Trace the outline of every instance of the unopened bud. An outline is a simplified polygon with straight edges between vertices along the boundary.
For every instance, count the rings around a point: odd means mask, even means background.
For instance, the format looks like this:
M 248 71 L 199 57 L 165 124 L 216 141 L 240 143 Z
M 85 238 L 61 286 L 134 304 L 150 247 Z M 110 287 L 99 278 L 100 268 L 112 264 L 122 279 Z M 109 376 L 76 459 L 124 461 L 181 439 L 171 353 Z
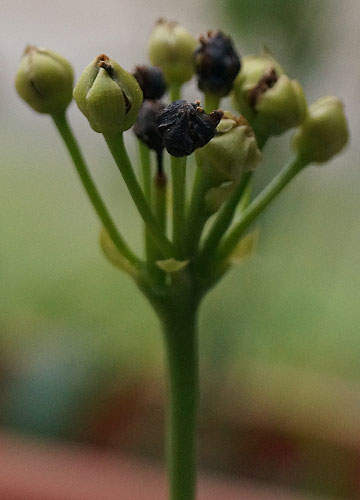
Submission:
M 153 100 L 160 99 L 165 93 L 167 89 L 166 83 L 164 78 L 164 74 L 160 68 L 148 66 L 137 66 L 134 71 L 133 75 L 137 81 L 143 93 L 144 100 L 146 99 Z
M 73 79 L 73 70 L 71 64 L 64 58 L 55 52 L 33 46 L 28 46 L 26 48 L 18 70 L 16 76 L 15 86 L 18 93 L 33 109 L 41 113 L 56 114 L 65 111 L 72 99 Z
M 290 80 L 283 72 L 282 68 L 268 53 L 261 57 L 251 56 L 243 57 L 243 66 L 234 85 L 234 96 L 235 104 L 240 112 L 247 118 L 255 130 L 264 137 L 280 134 L 291 128 L 300 125 L 305 118 L 307 110 L 306 100 L 301 85 L 295 80 Z
M 301 85 L 295 80 L 291 80 L 285 75 L 281 75 L 274 85 L 269 88 L 263 93 L 260 92 L 254 103 L 254 109 L 256 113 L 254 124 L 255 129 L 265 136 L 276 135 L 280 135 L 289 129 L 300 125 L 306 117 L 307 109 L 306 99 Z
M 242 58 L 242 66 L 240 71 L 235 80 L 233 88 L 234 103 L 238 110 L 251 122 L 254 116 L 254 112 L 252 98 L 255 89 L 259 86 L 259 82 L 264 80 L 267 74 L 269 77 L 274 74 L 275 78 L 274 84 L 283 72 L 281 67 L 272 57 L 269 53 L 266 53 L 262 56 L 246 56 Z M 267 85 L 271 86 L 271 80 L 267 80 Z
M 313 103 L 309 108 L 307 117 L 295 134 L 293 141 L 293 148 L 297 151 L 298 155 L 308 163 L 312 162 L 319 163 L 326 162 L 343 149 L 349 140 L 349 133 L 347 120 L 344 111 L 343 103 L 336 96 L 326 96 Z
M 138 117 L 133 129 L 137 137 L 150 148 L 158 152 L 163 149 L 163 139 L 158 130 L 157 117 L 160 112 L 166 107 L 166 104 L 159 100 L 144 100 L 139 112 Z
M 74 98 L 79 108 L 87 118 L 91 126 L 95 131 L 108 135 L 115 135 L 128 129 L 135 123 L 142 100 L 142 92 L 135 78 L 118 64 L 113 60 L 102 54 L 86 67 L 81 76 L 74 90 Z
M 217 126 L 223 114 L 222 111 L 214 111 L 208 115 L 200 106 L 200 102 L 190 103 L 184 100 L 177 100 L 168 105 L 163 111 L 159 113 L 157 121 L 160 134 L 163 138 L 163 142 L 164 146 L 171 155 L 178 157 L 189 155 L 196 149 L 204 146 L 214 137 Z
M 240 58 L 233 44 L 232 39 L 220 31 L 215 32 L 209 31 L 207 36 L 200 36 L 200 46 L 194 51 L 194 59 L 195 67 L 198 78 L 198 86 L 200 90 L 211 93 L 220 97 L 226 96 L 232 88 L 234 80 L 238 73 L 241 67 Z
M 231 112 L 225 112 L 223 117 L 217 127 L 217 134 L 205 147 L 196 151 L 196 159 L 198 166 L 205 171 L 207 176 L 211 179 L 214 186 L 219 185 L 225 182 L 238 182 L 244 173 L 255 169 L 261 159 L 261 153 L 258 148 L 254 132 L 244 117 L 233 116 Z
M 166 81 L 171 84 L 180 85 L 191 79 L 194 73 L 193 60 L 193 52 L 196 46 L 196 40 L 188 31 L 176 22 L 160 19 L 155 26 L 151 34 L 149 41 L 149 55 L 151 63 L 155 66 L 161 68 L 164 73 Z

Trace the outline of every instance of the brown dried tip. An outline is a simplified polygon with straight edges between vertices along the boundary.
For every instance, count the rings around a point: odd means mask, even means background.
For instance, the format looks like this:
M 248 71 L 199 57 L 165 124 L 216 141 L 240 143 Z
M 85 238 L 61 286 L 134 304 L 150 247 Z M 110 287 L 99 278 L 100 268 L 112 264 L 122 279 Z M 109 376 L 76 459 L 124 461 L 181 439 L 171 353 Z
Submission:
M 211 112 L 209 116 L 213 119 L 216 124 L 218 124 L 222 118 L 223 118 L 224 114 L 223 110 L 219 109 Z
M 24 55 L 28 54 L 33 51 L 38 49 L 37 48 L 37 47 L 33 45 L 27 45 L 24 50 Z
M 249 105 L 254 108 L 262 95 L 269 89 L 273 87 L 278 80 L 278 76 L 275 70 L 276 69 L 272 69 L 260 79 L 254 88 L 250 91 L 249 96 Z
M 168 25 L 170 27 L 174 27 L 178 25 L 178 22 L 176 21 L 170 21 L 165 18 L 160 18 L 156 21 L 155 25 L 164 24 Z
M 113 68 L 109 61 L 110 61 L 109 57 L 104 54 L 100 54 L 97 58 L 97 63 L 99 67 L 105 69 L 110 76 L 111 76 L 113 72 Z
M 109 57 L 108 56 L 104 54 L 99 54 L 101 55 L 97 56 L 96 60 L 98 64 L 104 61 L 109 61 Z

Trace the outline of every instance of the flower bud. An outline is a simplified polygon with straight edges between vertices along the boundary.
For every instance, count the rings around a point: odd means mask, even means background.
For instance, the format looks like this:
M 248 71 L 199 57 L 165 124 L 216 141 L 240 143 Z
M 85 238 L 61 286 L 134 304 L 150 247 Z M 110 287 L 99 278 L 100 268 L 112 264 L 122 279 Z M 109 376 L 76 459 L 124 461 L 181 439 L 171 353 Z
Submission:
M 102 53 L 91 63 L 84 70 L 74 90 L 74 98 L 79 108 L 87 118 L 92 128 L 97 132 L 103 133 L 105 135 L 115 135 L 128 129 L 135 123 L 142 101 L 142 92 L 135 78 L 114 61 Z
M 196 46 L 196 40 L 188 31 L 176 22 L 160 19 L 155 26 L 150 37 L 149 44 L 149 56 L 152 64 L 162 69 L 168 83 L 180 85 L 191 79 L 194 73 L 193 60 L 193 52 Z
M 256 111 L 256 118 L 254 124 L 255 128 L 261 133 L 266 136 L 275 135 L 279 135 L 289 129 L 300 125 L 306 117 L 307 109 L 306 99 L 301 85 L 295 80 L 291 80 L 285 75 L 281 75 L 275 84 L 261 95 L 255 98 L 254 103 L 254 108 Z
M 194 59 L 195 67 L 198 78 L 198 86 L 200 90 L 214 94 L 220 97 L 226 96 L 232 88 L 234 80 L 238 73 L 241 67 L 240 58 L 230 38 L 220 31 L 214 32 L 210 31 L 207 35 L 207 39 L 204 35 L 200 37 L 200 46 L 194 51 Z
M 255 131 L 265 137 L 272 135 L 278 135 L 293 127 L 298 126 L 305 118 L 307 110 L 306 100 L 302 88 L 298 82 L 290 79 L 284 74 L 282 69 L 268 53 L 261 57 L 250 56 L 243 59 L 243 67 L 234 84 L 234 93 L 235 103 L 240 112 L 249 120 Z
M 242 66 L 240 71 L 235 80 L 233 90 L 234 104 L 242 114 L 250 121 L 254 116 L 254 110 L 251 102 L 250 95 L 258 85 L 259 81 L 263 80 L 265 75 L 270 75 L 275 73 L 275 84 L 277 77 L 284 73 L 281 67 L 272 57 L 269 53 L 266 53 L 262 56 L 246 56 L 242 58 Z M 272 82 L 268 81 L 268 85 L 270 86 Z
M 35 110 L 41 113 L 56 114 L 65 111 L 72 99 L 73 77 L 73 70 L 71 64 L 64 58 L 55 52 L 33 46 L 27 46 L 17 72 L 15 84 L 18 94 Z
M 137 137 L 150 148 L 158 152 L 163 149 L 163 139 L 158 130 L 157 119 L 158 114 L 166 107 L 165 103 L 159 100 L 144 100 L 139 112 L 138 117 L 133 129 Z
M 347 120 L 344 111 L 343 103 L 336 96 L 326 96 L 318 100 L 309 107 L 308 114 L 305 120 L 296 132 L 293 141 L 293 147 L 306 162 L 325 163 L 342 150 L 349 140 L 349 133 Z
M 204 146 L 214 137 L 217 126 L 223 114 L 222 111 L 214 111 L 210 114 L 206 114 L 198 101 L 191 104 L 184 100 L 177 100 L 168 105 L 164 110 L 159 113 L 157 120 L 159 132 L 163 139 L 164 146 L 171 155 L 178 157 L 189 155 L 196 149 Z
M 160 68 L 147 66 L 137 66 L 134 71 L 133 75 L 137 81 L 143 93 L 144 100 L 146 99 L 153 100 L 160 99 L 165 93 L 167 89 L 166 83 L 164 78 L 164 74 Z
M 196 160 L 199 167 L 203 169 L 208 177 L 212 179 L 213 186 L 217 186 L 225 182 L 238 182 L 244 173 L 255 169 L 261 159 L 261 154 L 258 148 L 254 133 L 245 118 L 232 115 L 231 112 L 225 112 L 223 117 L 217 127 L 217 135 L 204 147 L 196 151 Z

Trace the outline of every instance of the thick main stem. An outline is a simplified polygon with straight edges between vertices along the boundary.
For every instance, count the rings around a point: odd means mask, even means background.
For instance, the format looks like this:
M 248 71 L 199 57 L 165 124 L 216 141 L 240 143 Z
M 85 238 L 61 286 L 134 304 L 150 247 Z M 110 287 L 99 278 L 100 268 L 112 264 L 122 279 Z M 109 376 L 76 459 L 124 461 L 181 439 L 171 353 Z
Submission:
M 169 391 L 168 406 L 167 454 L 170 500 L 195 500 L 196 496 L 196 428 L 199 385 L 198 364 L 198 343 L 196 327 L 197 316 L 196 312 L 197 308 L 190 306 L 167 316 L 163 323 L 163 328 L 167 354 Z

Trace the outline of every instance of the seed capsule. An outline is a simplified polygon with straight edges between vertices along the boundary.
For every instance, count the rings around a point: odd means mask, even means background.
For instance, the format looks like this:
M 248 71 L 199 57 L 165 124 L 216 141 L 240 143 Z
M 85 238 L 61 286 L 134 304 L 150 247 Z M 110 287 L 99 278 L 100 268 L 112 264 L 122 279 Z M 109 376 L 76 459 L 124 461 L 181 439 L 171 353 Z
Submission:
M 240 116 L 234 116 L 231 112 L 226 111 L 217 127 L 217 134 L 206 146 L 201 149 L 197 150 L 195 155 L 198 165 L 205 171 L 208 178 L 212 179 L 214 187 L 226 182 L 238 182 L 244 173 L 248 171 L 254 170 L 261 160 L 261 154 L 258 148 L 254 132 L 244 117 Z
M 318 100 L 309 107 L 309 111 L 307 117 L 295 134 L 293 141 L 293 147 L 302 158 L 309 162 L 321 163 L 326 162 L 343 149 L 349 140 L 349 133 L 347 120 L 344 111 L 344 105 L 336 96 L 327 96 Z
M 65 111 L 72 99 L 73 79 L 73 70 L 71 64 L 64 58 L 55 52 L 33 46 L 27 46 L 17 72 L 15 84 L 18 94 L 35 110 L 41 113 L 56 114 Z
M 166 81 L 176 85 L 180 85 L 191 79 L 194 73 L 193 60 L 193 52 L 196 46 L 196 40 L 186 29 L 176 22 L 159 19 L 152 32 L 149 41 L 149 55 L 151 63 L 155 66 L 161 68 L 165 76 Z
M 266 138 L 272 135 L 278 135 L 293 127 L 300 125 L 307 115 L 307 105 L 303 90 L 298 81 L 289 79 L 279 65 L 268 53 L 260 57 L 250 56 L 243 58 L 243 66 L 234 84 L 234 99 L 236 107 L 250 122 L 256 132 Z
M 115 135 L 128 129 L 135 123 L 142 100 L 142 92 L 135 78 L 117 63 L 105 55 L 101 54 L 85 68 L 74 90 L 74 98 L 79 108 L 87 118 L 91 126 L 96 131 L 108 135 Z

